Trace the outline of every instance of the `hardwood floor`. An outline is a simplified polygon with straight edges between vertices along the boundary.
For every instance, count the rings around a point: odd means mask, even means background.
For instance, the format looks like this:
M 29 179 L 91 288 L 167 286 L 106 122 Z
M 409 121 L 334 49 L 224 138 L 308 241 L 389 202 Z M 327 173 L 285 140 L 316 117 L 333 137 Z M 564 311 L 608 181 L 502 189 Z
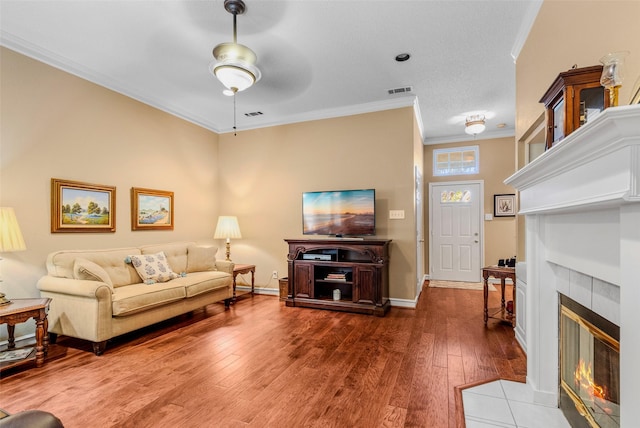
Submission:
M 50 349 L 50 355 L 44 367 L 3 374 L 0 383 L 0 407 L 12 413 L 27 409 L 40 409 L 52 412 L 68 427 L 390 427 L 454 427 L 463 423 L 461 415 L 456 416 L 456 386 L 502 377 L 524 381 L 526 370 L 526 357 L 516 343 L 512 328 L 491 319 L 487 328 L 482 321 L 482 292 L 425 287 L 415 310 L 393 307 L 385 318 L 304 308 L 290 308 L 273 296 L 243 296 L 227 312 L 221 303 L 119 338 L 108 344 L 105 354 L 97 358 L 88 342 L 62 337 Z M 490 292 L 492 306 L 499 305 L 499 292 Z

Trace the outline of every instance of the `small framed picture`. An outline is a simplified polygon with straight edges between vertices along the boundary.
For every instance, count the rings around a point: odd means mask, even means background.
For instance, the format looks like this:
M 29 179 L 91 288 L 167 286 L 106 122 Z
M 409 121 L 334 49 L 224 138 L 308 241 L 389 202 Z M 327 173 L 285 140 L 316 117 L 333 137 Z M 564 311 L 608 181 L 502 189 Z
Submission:
M 132 188 L 131 190 L 132 206 L 131 216 L 132 230 L 174 230 L 174 192 L 140 188 Z
M 515 200 L 515 194 L 495 194 L 494 197 L 494 217 L 515 217 L 516 213 Z
M 116 228 L 116 187 L 51 178 L 51 233 L 83 232 L 87 233 L 106 232 L 115 232 Z

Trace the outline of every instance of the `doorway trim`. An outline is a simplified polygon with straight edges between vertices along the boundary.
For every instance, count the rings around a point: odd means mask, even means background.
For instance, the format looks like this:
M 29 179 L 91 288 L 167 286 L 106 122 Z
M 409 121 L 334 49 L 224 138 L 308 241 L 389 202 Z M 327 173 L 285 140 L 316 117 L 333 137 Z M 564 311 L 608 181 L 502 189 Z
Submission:
M 461 180 L 459 181 L 445 181 L 429 182 L 429 194 L 428 198 L 429 210 L 429 245 L 428 252 L 429 256 L 428 275 L 425 275 L 425 279 L 430 279 L 433 271 L 433 195 L 433 186 L 452 185 L 462 185 L 475 184 L 479 185 L 479 221 L 479 257 L 480 267 L 484 266 L 485 241 L 484 224 L 484 180 Z M 478 274 L 479 281 L 481 278 L 481 272 L 479 269 Z

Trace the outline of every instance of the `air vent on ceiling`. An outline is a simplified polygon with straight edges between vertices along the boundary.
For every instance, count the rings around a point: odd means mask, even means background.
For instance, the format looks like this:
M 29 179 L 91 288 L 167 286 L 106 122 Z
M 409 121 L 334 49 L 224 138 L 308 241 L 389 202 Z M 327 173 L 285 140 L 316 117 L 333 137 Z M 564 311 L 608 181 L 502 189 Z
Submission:
M 402 87 L 390 89 L 388 89 L 388 94 L 391 95 L 397 94 L 400 93 L 406 93 L 414 91 L 412 90 L 414 89 L 410 86 L 405 86 L 407 87 Z
M 255 112 L 245 113 L 243 114 L 247 117 L 252 117 L 256 116 L 263 115 L 263 113 L 259 111 Z

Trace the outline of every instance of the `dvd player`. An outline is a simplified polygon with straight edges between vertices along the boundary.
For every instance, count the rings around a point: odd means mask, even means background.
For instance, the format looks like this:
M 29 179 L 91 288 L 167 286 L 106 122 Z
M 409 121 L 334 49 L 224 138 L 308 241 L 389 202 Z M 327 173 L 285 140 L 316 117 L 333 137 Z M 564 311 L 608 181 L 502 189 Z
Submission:
M 303 260 L 312 260 L 327 261 L 331 261 L 333 257 L 329 254 L 303 254 L 302 256 Z

